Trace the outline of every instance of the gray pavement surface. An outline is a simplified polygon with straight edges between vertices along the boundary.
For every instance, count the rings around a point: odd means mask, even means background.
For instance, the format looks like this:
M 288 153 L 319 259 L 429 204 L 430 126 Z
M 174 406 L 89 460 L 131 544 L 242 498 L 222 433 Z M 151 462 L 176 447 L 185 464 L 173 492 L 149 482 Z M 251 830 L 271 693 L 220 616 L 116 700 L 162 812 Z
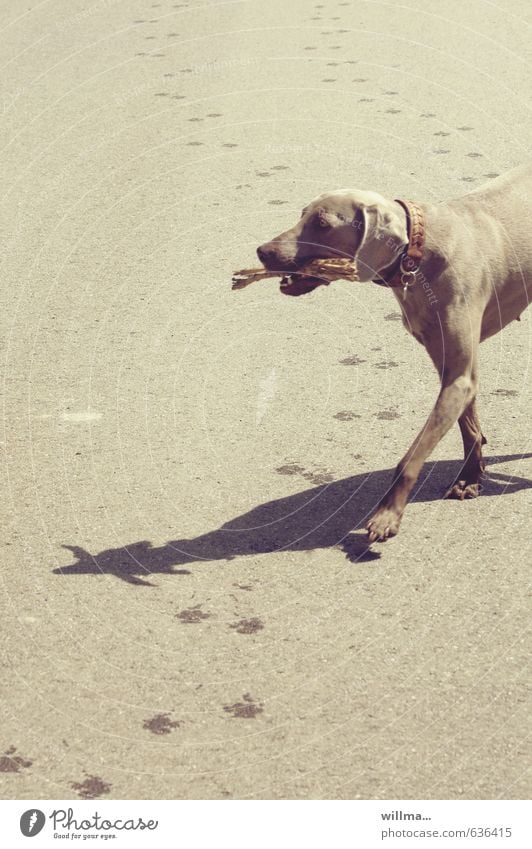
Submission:
M 377 287 L 340 282 L 300 299 L 284 298 L 273 280 L 231 293 L 230 272 L 255 263 L 255 246 L 293 223 L 303 205 L 321 191 L 352 186 L 425 201 L 455 197 L 529 158 L 531 138 L 531 5 L 525 1 L 331 2 L 237 0 L 178 3 L 137 0 L 15 0 L 1 5 L 1 319 L 4 482 L 2 548 L 2 701 L 0 792 L 3 798 L 522 798 L 528 796 L 529 662 L 527 582 L 532 497 L 531 314 L 482 346 L 480 412 L 487 438 L 490 476 L 484 496 L 468 504 L 440 500 L 461 456 L 458 428 L 446 437 L 429 463 L 396 540 L 367 551 L 361 526 L 388 482 L 390 471 L 422 425 L 437 393 L 437 377 L 423 349 L 404 332 L 393 295 Z

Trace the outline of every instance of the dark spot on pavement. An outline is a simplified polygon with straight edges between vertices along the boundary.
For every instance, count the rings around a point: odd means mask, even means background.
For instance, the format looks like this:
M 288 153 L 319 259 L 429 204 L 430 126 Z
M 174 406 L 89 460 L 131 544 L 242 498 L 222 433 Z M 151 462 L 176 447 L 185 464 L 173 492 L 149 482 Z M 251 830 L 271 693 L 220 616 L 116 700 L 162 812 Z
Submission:
M 263 712 L 263 708 L 261 703 L 256 703 L 249 693 L 243 694 L 243 701 L 235 703 L 232 705 L 225 705 L 223 709 L 226 713 L 230 713 L 234 718 L 254 718 L 259 714 Z
M 283 200 L 276 199 L 268 201 L 269 206 L 270 205 L 282 205 L 288 203 L 288 201 L 287 200 Z
M 398 363 L 394 361 L 383 361 L 376 364 L 375 363 L 375 368 L 384 369 L 392 368 L 398 366 Z
M 295 463 L 279 467 L 275 470 L 280 474 L 287 475 L 299 475 L 317 485 L 329 483 L 334 480 L 334 476 L 324 469 L 317 469 L 313 471 L 305 471 L 303 467 Z
M 438 131 L 433 134 L 434 136 L 438 136 L 445 137 L 450 135 L 450 133 L 448 132 L 442 131 Z
M 497 172 L 489 172 L 483 175 L 483 176 L 489 179 L 493 179 L 499 176 L 499 173 Z
M 86 779 L 82 782 L 72 782 L 70 785 L 77 793 L 80 798 L 89 799 L 97 798 L 109 793 L 111 789 L 111 785 L 95 775 L 88 775 Z
M 339 361 L 340 364 L 349 365 L 357 365 L 366 362 L 366 360 L 358 357 L 357 355 L 352 355 Z
M 210 618 L 210 614 L 206 613 L 201 610 L 201 605 L 197 605 L 191 608 L 182 610 L 179 614 L 176 614 L 176 618 L 179 618 L 182 622 L 187 624 L 192 623 L 196 623 L 208 618 Z
M 421 112 L 420 117 L 425 118 L 429 118 L 436 117 L 436 114 L 434 113 L 422 113 Z
M 470 158 L 478 158 L 483 156 L 484 155 L 478 152 L 471 152 L 466 155 Z
M 251 591 L 253 590 L 253 586 L 249 584 L 247 584 L 233 583 L 233 586 L 245 591 Z
M 289 166 L 285 165 L 274 165 L 273 167 L 272 165 L 270 170 L 289 170 Z
M 243 619 L 235 623 L 230 625 L 230 628 L 235 630 L 241 634 L 253 634 L 264 628 L 263 622 L 258 618 L 252 618 L 250 619 Z
M 336 419 L 343 421 L 349 421 L 355 418 L 360 418 L 361 416 L 351 411 L 341 411 L 332 416 Z
M 493 390 L 491 394 L 506 397 L 518 396 L 518 392 L 516 390 L 512 390 L 503 388 L 499 389 Z
M 188 146 L 201 146 L 205 143 L 198 141 L 192 141 L 187 143 Z
M 323 485 L 331 482 L 334 480 L 334 476 L 332 474 L 325 472 L 306 472 L 301 476 L 308 480 L 316 485 Z
M 433 153 L 438 154 L 446 154 L 450 152 L 450 149 L 443 149 L 439 148 L 441 149 L 435 149 L 433 152 Z
M 172 729 L 180 727 L 182 723 L 176 720 L 172 721 L 169 713 L 161 713 L 143 721 L 143 728 L 150 731 L 154 734 L 161 735 L 169 734 L 172 730 Z
M 283 466 L 276 468 L 276 470 L 279 474 L 286 475 L 294 475 L 304 471 L 304 468 L 296 464 L 288 464 Z
M 228 148 L 234 148 L 238 147 L 238 144 L 234 143 L 223 143 L 222 146 Z
M 400 417 L 400 414 L 395 411 L 391 410 L 383 410 L 385 411 L 380 411 L 374 414 L 375 417 L 382 420 L 392 420 Z
M 457 128 L 460 131 L 470 131 L 474 129 L 473 127 L 465 125 L 466 126 L 461 126 Z
M 397 114 L 401 112 L 403 110 L 392 108 L 390 108 L 385 110 L 385 112 L 389 114 Z
M 468 182 L 473 182 L 477 179 L 474 177 L 468 176 L 464 176 L 460 178 L 461 181 Z
M 399 321 L 403 318 L 402 317 L 401 313 L 395 311 L 393 312 L 389 313 L 383 318 L 388 321 Z
M 18 773 L 21 768 L 27 768 L 31 767 L 33 762 L 30 760 L 26 759 L 19 755 L 15 755 L 16 747 L 10 746 L 0 758 L 0 772 L 7 773 Z

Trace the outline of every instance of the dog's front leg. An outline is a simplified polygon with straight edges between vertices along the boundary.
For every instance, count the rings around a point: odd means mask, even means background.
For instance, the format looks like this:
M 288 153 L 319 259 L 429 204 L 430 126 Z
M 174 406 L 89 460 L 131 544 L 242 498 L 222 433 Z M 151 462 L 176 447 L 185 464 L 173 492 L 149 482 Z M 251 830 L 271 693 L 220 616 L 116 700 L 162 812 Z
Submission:
M 474 398 L 464 411 L 458 421 L 462 436 L 464 449 L 464 462 L 461 469 L 456 478 L 446 492 L 445 497 L 447 498 L 463 500 L 477 497 L 481 489 L 481 481 L 484 475 L 485 463 L 482 454 L 482 447 L 487 441 L 482 432 L 476 409 L 475 399 Z
M 397 467 L 390 488 L 381 501 L 377 510 L 366 525 L 370 542 L 383 541 L 397 534 L 402 516 L 409 496 L 424 463 L 439 441 L 458 419 L 476 396 L 476 374 L 475 361 L 478 338 L 472 337 L 470 325 L 466 334 L 453 334 L 441 340 L 439 346 L 433 350 L 426 346 L 441 375 L 441 389 L 436 403 L 425 425 Z M 465 342 L 469 337 L 470 343 Z

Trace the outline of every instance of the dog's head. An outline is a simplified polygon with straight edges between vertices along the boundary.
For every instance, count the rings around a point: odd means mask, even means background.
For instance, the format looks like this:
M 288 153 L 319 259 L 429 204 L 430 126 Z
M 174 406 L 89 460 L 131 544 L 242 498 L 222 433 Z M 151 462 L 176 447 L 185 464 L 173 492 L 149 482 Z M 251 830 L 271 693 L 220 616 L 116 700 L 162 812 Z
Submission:
M 304 208 L 296 225 L 257 248 L 258 257 L 267 269 L 291 275 L 313 258 L 356 258 L 360 281 L 374 280 L 380 270 L 391 264 L 407 239 L 405 224 L 398 205 L 376 193 L 352 190 L 340 190 L 320 195 Z M 285 290 L 287 294 L 303 294 L 311 291 L 324 282 L 316 278 L 295 276 L 291 286 Z

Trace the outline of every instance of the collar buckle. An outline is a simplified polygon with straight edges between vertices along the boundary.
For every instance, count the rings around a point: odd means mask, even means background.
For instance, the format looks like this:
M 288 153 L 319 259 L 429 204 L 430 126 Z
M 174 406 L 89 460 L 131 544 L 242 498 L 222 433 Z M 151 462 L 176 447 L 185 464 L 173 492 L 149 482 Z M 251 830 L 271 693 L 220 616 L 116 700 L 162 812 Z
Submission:
M 405 253 L 401 258 L 400 267 L 400 277 L 403 288 L 403 300 L 406 299 L 408 288 L 415 283 L 416 275 L 419 269 L 419 265 L 414 258 Z

